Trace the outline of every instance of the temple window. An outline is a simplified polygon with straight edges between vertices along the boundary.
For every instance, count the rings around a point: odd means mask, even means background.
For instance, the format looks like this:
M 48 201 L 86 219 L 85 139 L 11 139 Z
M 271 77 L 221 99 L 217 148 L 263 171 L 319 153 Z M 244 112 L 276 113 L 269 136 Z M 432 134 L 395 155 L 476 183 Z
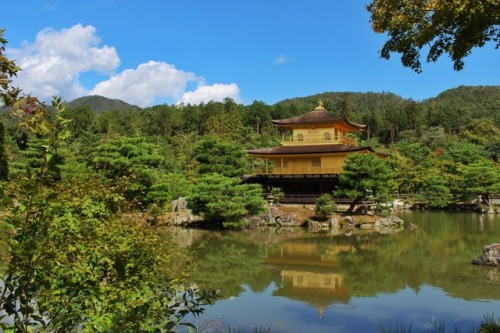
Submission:
M 324 134 L 324 138 L 326 141 L 330 141 L 331 140 L 331 136 L 330 132 L 325 132 Z
M 304 141 L 304 135 L 301 133 L 300 132 L 297 136 L 297 140 L 300 142 Z

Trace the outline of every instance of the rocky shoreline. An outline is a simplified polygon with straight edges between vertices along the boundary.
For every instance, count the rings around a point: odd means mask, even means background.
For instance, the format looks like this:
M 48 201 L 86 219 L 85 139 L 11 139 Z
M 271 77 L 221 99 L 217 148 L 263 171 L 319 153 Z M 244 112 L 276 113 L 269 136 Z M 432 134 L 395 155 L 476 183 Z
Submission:
M 439 210 L 454 211 L 473 211 L 484 214 L 500 214 L 500 208 L 498 205 L 498 200 L 496 199 L 495 204 L 491 206 L 482 206 L 477 203 L 465 203 L 451 204 L 445 207 L 439 209 Z M 401 199 L 397 199 L 393 201 L 392 206 L 393 210 L 397 211 L 406 210 L 436 209 L 438 208 L 429 208 L 427 204 L 419 202 L 409 203 L 405 200 Z
M 332 214 L 328 219 L 320 220 L 315 217 L 314 209 L 314 205 L 282 204 L 268 204 L 264 213 L 254 216 L 249 216 L 245 218 L 246 223 L 249 228 L 253 228 L 261 226 L 292 227 L 308 227 L 314 229 L 342 229 L 347 231 L 356 229 L 365 230 L 373 230 L 384 233 L 403 229 L 405 221 L 394 215 L 381 216 L 369 211 L 364 214 L 357 214 L 347 216 L 343 214 L 342 210 Z M 183 226 L 187 227 L 194 226 L 199 226 L 204 223 L 201 217 L 193 215 L 186 205 L 185 200 L 180 199 L 172 202 L 172 211 L 161 217 L 162 222 L 159 224 L 166 225 Z M 416 227 L 410 224 L 410 228 Z

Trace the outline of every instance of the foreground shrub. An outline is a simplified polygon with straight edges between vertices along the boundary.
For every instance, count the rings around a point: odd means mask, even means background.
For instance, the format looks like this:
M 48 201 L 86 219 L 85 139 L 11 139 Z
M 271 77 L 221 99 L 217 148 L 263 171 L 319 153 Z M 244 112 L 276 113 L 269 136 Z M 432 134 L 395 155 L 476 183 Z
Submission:
M 49 114 L 42 105 L 36 105 L 37 111 L 23 112 L 25 104 L 22 100 L 12 108 L 25 127 L 43 141 L 41 164 L 36 172 L 29 172 L 12 182 L 3 184 L 0 192 L 5 213 L 5 222 L 13 234 L 10 238 L 5 272 L 2 278 L 0 294 L 0 307 L 3 311 L 0 317 L 0 329 L 6 332 L 123 332 L 169 331 L 181 324 L 184 316 L 190 313 L 196 315 L 203 311 L 203 306 L 212 302 L 216 293 L 199 291 L 186 286 L 184 282 L 189 270 L 189 265 L 181 250 L 173 244 L 161 239 L 155 230 L 139 225 L 134 221 L 121 218 L 118 208 L 124 197 L 111 186 L 103 184 L 95 176 L 84 179 L 62 179 L 59 167 L 63 160 L 58 154 L 58 144 L 62 140 L 67 122 L 60 116 L 65 107 L 56 99 L 53 104 L 57 114 Z

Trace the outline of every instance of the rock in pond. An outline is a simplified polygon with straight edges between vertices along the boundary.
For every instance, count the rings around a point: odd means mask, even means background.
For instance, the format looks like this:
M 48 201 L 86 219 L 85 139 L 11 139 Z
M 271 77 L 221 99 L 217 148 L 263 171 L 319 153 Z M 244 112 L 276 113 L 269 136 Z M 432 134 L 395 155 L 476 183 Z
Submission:
M 483 247 L 483 255 L 479 256 L 472 260 L 472 264 L 478 265 L 495 266 L 500 266 L 500 243 L 492 243 L 494 244 L 487 245 Z
M 386 228 L 395 227 L 400 227 L 404 225 L 404 221 L 400 218 L 396 216 L 390 215 L 390 216 L 378 219 L 375 223 L 375 227 L 388 227 Z

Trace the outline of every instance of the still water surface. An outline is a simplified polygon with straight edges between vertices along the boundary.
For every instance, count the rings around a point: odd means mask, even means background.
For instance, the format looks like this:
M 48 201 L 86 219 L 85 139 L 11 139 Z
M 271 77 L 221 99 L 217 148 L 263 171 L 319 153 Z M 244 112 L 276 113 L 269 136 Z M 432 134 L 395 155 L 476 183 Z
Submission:
M 404 331 L 421 332 L 437 332 L 436 323 L 445 325 L 446 332 L 469 332 L 471 328 L 476 328 L 486 314 L 500 315 L 500 269 L 472 265 L 470 260 L 481 254 L 482 246 L 500 241 L 500 216 L 485 216 L 474 213 L 405 212 L 398 215 L 406 221 L 406 227 L 398 232 L 382 234 L 372 231 L 356 230 L 347 236 L 342 230 L 307 231 L 299 228 L 289 229 L 266 228 L 241 232 L 226 232 L 177 229 L 170 232 L 196 257 L 199 264 L 193 275 L 194 283 L 221 289 L 221 298 L 194 321 L 202 332 L 223 332 L 229 327 L 238 332 L 251 332 L 255 327 L 270 328 L 272 333 L 335 332 L 381 332 L 380 327 L 388 328 L 405 327 Z M 418 225 L 415 229 L 408 228 L 409 222 Z

